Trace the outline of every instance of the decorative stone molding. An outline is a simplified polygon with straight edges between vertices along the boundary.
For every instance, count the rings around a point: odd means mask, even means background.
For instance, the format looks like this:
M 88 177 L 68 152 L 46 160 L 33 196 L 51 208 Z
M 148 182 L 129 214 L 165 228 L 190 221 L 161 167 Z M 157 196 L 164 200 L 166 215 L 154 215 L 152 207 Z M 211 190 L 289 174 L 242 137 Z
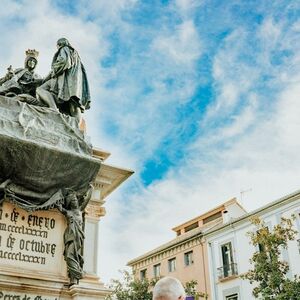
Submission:
M 151 256 L 146 257 L 143 259 L 135 263 L 132 263 L 132 267 L 136 269 L 141 269 L 139 268 L 145 267 L 154 263 L 157 261 L 159 261 L 163 258 L 167 258 L 175 255 L 180 252 L 187 250 L 194 246 L 201 244 L 201 236 L 197 235 L 197 236 L 192 237 L 192 240 L 188 240 L 180 244 L 173 245 L 171 248 L 168 248 L 164 250 L 161 250 Z
M 104 207 L 100 206 L 97 204 L 89 203 L 85 210 L 86 216 L 86 217 L 94 219 L 98 219 L 97 220 L 106 215 L 106 209 Z

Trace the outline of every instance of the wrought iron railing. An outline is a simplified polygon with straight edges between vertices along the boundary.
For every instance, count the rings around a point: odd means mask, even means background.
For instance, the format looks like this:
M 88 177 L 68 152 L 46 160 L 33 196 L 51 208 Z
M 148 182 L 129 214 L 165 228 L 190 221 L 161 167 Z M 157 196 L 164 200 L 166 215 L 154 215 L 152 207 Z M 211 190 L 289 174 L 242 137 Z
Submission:
M 218 268 L 218 276 L 219 280 L 220 280 L 233 276 L 238 275 L 237 266 L 237 264 L 235 263 L 230 263 L 232 264 L 223 265 L 223 266 Z

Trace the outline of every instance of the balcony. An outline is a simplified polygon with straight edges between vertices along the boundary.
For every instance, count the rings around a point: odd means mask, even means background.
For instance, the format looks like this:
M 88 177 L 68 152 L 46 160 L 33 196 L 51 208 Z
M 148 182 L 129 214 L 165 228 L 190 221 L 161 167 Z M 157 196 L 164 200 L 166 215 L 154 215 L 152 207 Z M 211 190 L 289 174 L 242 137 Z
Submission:
M 237 277 L 238 273 L 237 268 L 237 264 L 235 263 L 230 263 L 232 264 L 224 265 L 221 267 L 217 268 L 218 272 L 218 277 L 219 281 L 222 281 Z

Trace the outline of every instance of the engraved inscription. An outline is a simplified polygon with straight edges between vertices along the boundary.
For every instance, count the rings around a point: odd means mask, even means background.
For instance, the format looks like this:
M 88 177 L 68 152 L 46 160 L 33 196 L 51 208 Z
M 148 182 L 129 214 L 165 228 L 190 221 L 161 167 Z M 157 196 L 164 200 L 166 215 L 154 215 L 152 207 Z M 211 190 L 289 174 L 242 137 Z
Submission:
M 56 297 L 51 297 L 39 295 L 24 294 L 11 292 L 0 291 L 0 300 L 58 300 L 58 298 Z
M 7 266 L 10 270 L 14 266 L 35 271 L 44 271 L 48 274 L 52 272 L 64 276 L 66 272 L 65 265 L 63 258 L 63 233 L 66 225 L 63 217 L 59 212 L 51 211 L 44 212 L 40 211 L 32 213 L 29 213 L 9 203 L 5 202 L 0 209 L 0 268 Z M 2 297 L 0 292 L 0 299 L 10 299 Z M 14 265 L 13 261 L 17 261 Z

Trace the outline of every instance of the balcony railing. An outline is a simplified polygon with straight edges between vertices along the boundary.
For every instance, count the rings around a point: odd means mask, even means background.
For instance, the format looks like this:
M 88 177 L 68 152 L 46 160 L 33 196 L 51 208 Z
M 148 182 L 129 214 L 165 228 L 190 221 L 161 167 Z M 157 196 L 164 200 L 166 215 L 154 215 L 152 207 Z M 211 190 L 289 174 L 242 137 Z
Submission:
M 237 266 L 237 264 L 235 263 L 230 263 L 232 264 L 224 265 L 216 270 L 218 270 L 218 278 L 219 280 L 223 280 L 230 277 L 238 275 Z

